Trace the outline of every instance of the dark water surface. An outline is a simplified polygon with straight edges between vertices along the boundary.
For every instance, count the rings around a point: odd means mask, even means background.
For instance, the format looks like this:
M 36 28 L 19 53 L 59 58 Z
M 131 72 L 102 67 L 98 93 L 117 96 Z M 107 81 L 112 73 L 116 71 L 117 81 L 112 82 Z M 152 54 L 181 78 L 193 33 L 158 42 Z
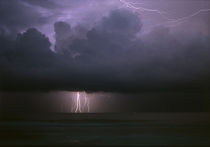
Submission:
M 115 114 L 108 113 L 104 114 L 61 114 L 57 113 L 53 114 L 21 115 L 0 115 L 0 147 L 7 146 L 210 146 L 210 113 L 137 113 Z

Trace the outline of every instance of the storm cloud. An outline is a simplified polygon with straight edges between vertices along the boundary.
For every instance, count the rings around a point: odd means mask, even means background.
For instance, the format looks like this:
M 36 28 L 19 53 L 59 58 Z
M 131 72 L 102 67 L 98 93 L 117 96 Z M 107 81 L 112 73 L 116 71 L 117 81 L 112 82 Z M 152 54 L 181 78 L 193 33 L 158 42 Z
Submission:
M 10 1 L 1 0 L 0 3 L 0 17 L 1 19 L 0 24 L 0 28 L 4 30 L 7 35 L 14 35 L 20 31 L 22 31 L 26 28 L 27 28 L 40 25 L 40 24 L 44 24 L 48 21 L 49 17 L 46 17 L 43 13 L 38 11 L 32 7 L 27 6 L 26 3 L 23 2 L 19 0 L 8 0 Z
M 17 7 L 24 2 L 17 1 L 13 1 L 16 10 L 22 12 L 15 14 L 13 10 L 10 16 L 0 16 L 3 20 L 0 24 L 1 28 L 0 39 L 0 88 L 2 91 L 19 90 L 73 90 L 99 91 L 112 91 L 131 92 L 154 91 L 165 91 L 176 90 L 180 91 L 193 90 L 209 90 L 210 82 L 209 70 L 210 62 L 209 56 L 210 52 L 210 35 L 197 31 L 191 32 L 187 30 L 177 29 L 161 26 L 154 27 L 150 32 L 143 34 L 144 23 L 138 14 L 127 9 L 118 9 L 110 10 L 109 14 L 101 17 L 92 27 L 80 24 L 74 25 L 64 21 L 58 21 L 50 25 L 54 26 L 55 40 L 55 46 L 53 51 L 51 47 L 53 43 L 49 41 L 49 38 L 36 28 L 29 28 L 36 25 L 36 23 L 41 24 L 43 15 L 38 15 L 37 11 L 32 11 L 22 18 L 21 13 L 25 13 L 24 6 Z M 51 1 L 32 1 L 24 0 L 25 3 L 47 9 L 53 9 L 57 5 Z M 21 30 L 21 28 L 28 28 L 25 32 L 18 33 L 15 38 L 7 35 L 6 27 L 11 31 L 16 30 Z M 16 26 L 10 23 L 10 19 L 16 22 Z M 6 5 L 7 2 L 0 1 Z

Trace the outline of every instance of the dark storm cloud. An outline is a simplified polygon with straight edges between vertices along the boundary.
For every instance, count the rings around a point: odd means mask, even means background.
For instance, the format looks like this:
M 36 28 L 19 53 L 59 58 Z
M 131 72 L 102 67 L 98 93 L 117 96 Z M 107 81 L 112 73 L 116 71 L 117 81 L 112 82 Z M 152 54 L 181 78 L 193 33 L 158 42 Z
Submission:
M 52 66 L 57 64 L 52 61 L 55 61 L 54 56 L 55 56 L 50 49 L 50 43 L 48 39 L 42 34 L 35 29 L 30 29 L 26 32 L 22 34 L 18 34 L 16 40 L 11 40 L 5 37 L 1 37 L 0 41 L 1 47 L 0 57 L 1 75 L 1 87 L 6 88 L 9 86 L 14 87 L 12 86 L 17 86 L 21 83 L 28 82 L 32 82 L 31 86 L 32 85 L 33 85 L 41 78 L 47 77 L 47 76 L 50 72 L 48 71 L 48 67 Z M 23 88 L 25 88 L 24 85 L 23 83 Z
M 157 90 L 185 90 L 193 88 L 199 89 L 204 88 L 208 89 L 210 60 L 208 56 L 210 52 L 210 45 L 209 41 L 210 37 L 199 33 L 189 34 L 185 32 L 172 32 L 170 28 L 158 27 L 143 37 L 137 36 L 141 33 L 142 23 L 138 15 L 130 11 L 122 9 L 118 9 L 110 12 L 109 16 L 104 17 L 91 29 L 86 33 L 85 38 L 78 38 L 75 34 L 75 29 L 65 22 L 58 22 L 54 24 L 56 35 L 56 53 L 50 50 L 50 42 L 44 35 L 35 29 L 30 29 L 23 33 L 18 35 L 15 41 L 5 37 L 3 32 L 0 39 L 1 50 L 0 52 L 1 90 L 86 90 L 117 91 L 134 91 Z
M 58 52 L 61 48 L 63 51 L 65 47 L 69 45 L 70 45 L 71 41 L 70 38 L 71 40 L 72 32 L 71 27 L 68 23 L 62 22 L 56 22 L 54 25 L 55 37 L 56 41 L 56 45 L 55 50 L 58 50 Z
M 116 10 L 111 13 L 109 17 L 103 18 L 100 24 L 87 33 L 87 39 L 75 39 L 71 44 L 64 52 L 74 57 L 76 56 L 75 60 L 78 64 L 78 66 L 83 65 L 84 75 L 94 75 L 89 77 L 87 83 L 99 83 L 96 87 L 115 89 L 147 89 L 178 88 L 180 85 L 180 89 L 189 87 L 189 89 L 202 83 L 202 78 L 207 80 L 205 76 L 209 73 L 208 67 L 209 63 L 208 55 L 209 53 L 209 45 L 208 41 L 209 37 L 198 33 L 191 35 L 184 33 L 175 34 L 168 28 L 160 27 L 155 29 L 150 33 L 141 39 L 137 39 L 136 36 L 142 26 L 138 16 L 128 11 L 120 10 Z

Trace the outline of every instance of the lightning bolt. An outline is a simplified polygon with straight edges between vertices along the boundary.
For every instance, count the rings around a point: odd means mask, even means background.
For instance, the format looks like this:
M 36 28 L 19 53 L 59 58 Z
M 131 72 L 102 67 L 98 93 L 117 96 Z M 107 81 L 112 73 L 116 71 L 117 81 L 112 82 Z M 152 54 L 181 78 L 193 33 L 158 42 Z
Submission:
M 196 16 L 200 14 L 201 13 L 206 12 L 210 12 L 210 8 L 208 9 L 201 9 L 198 11 L 191 14 L 191 15 L 180 18 L 172 20 L 172 22 L 177 22 L 184 21 L 191 18 Z
M 164 24 L 168 26 L 176 26 L 196 16 L 202 13 L 206 12 L 210 12 L 210 8 L 206 9 L 201 9 L 187 16 L 178 18 L 173 18 L 167 17 L 170 15 L 167 12 L 156 9 L 152 9 L 146 8 L 142 6 L 145 3 L 137 3 L 131 2 L 124 0 L 119 0 L 122 4 L 128 8 L 132 9 L 133 10 L 141 13 L 142 12 L 147 12 L 159 14 L 160 16 L 166 20 L 166 22 L 164 23 L 159 24 L 159 25 L 163 25 Z M 157 26 L 156 24 L 155 26 Z
M 125 5 L 123 6 L 127 6 L 125 7 L 129 8 L 133 10 L 137 10 L 141 12 L 150 12 L 159 14 L 164 18 L 168 20 L 172 20 L 171 19 L 164 15 L 168 14 L 164 11 L 161 11 L 157 9 L 151 9 L 140 6 L 135 6 L 138 5 L 142 5 L 145 3 L 137 3 L 129 2 L 125 0 L 121 0 L 119 1 Z
M 76 106 L 75 113 L 79 112 L 83 112 L 81 110 L 81 105 L 80 94 L 81 93 L 77 92 L 76 101 Z
M 73 103 L 72 112 L 77 113 L 91 112 L 90 111 L 90 102 L 88 97 L 87 96 L 86 92 L 77 92 L 76 94 L 76 98 L 73 98 Z
M 86 92 L 84 95 L 85 100 L 84 104 L 84 108 L 85 106 L 87 108 L 87 112 L 90 112 L 90 103 L 88 98 L 87 97 Z

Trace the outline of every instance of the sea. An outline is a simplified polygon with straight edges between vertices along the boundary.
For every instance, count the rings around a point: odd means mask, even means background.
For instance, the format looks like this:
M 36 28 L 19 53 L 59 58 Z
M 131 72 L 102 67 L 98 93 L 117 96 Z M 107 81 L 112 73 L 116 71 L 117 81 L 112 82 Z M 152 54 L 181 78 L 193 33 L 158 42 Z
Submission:
M 55 147 L 70 146 L 127 146 L 162 147 L 169 147 L 210 146 L 210 113 L 153 113 L 148 113 L 59 113 L 25 114 L 0 114 L 0 147 L 14 146 L 15 147 L 23 146 L 27 147 L 34 146 L 32 147 L 51 146 Z

